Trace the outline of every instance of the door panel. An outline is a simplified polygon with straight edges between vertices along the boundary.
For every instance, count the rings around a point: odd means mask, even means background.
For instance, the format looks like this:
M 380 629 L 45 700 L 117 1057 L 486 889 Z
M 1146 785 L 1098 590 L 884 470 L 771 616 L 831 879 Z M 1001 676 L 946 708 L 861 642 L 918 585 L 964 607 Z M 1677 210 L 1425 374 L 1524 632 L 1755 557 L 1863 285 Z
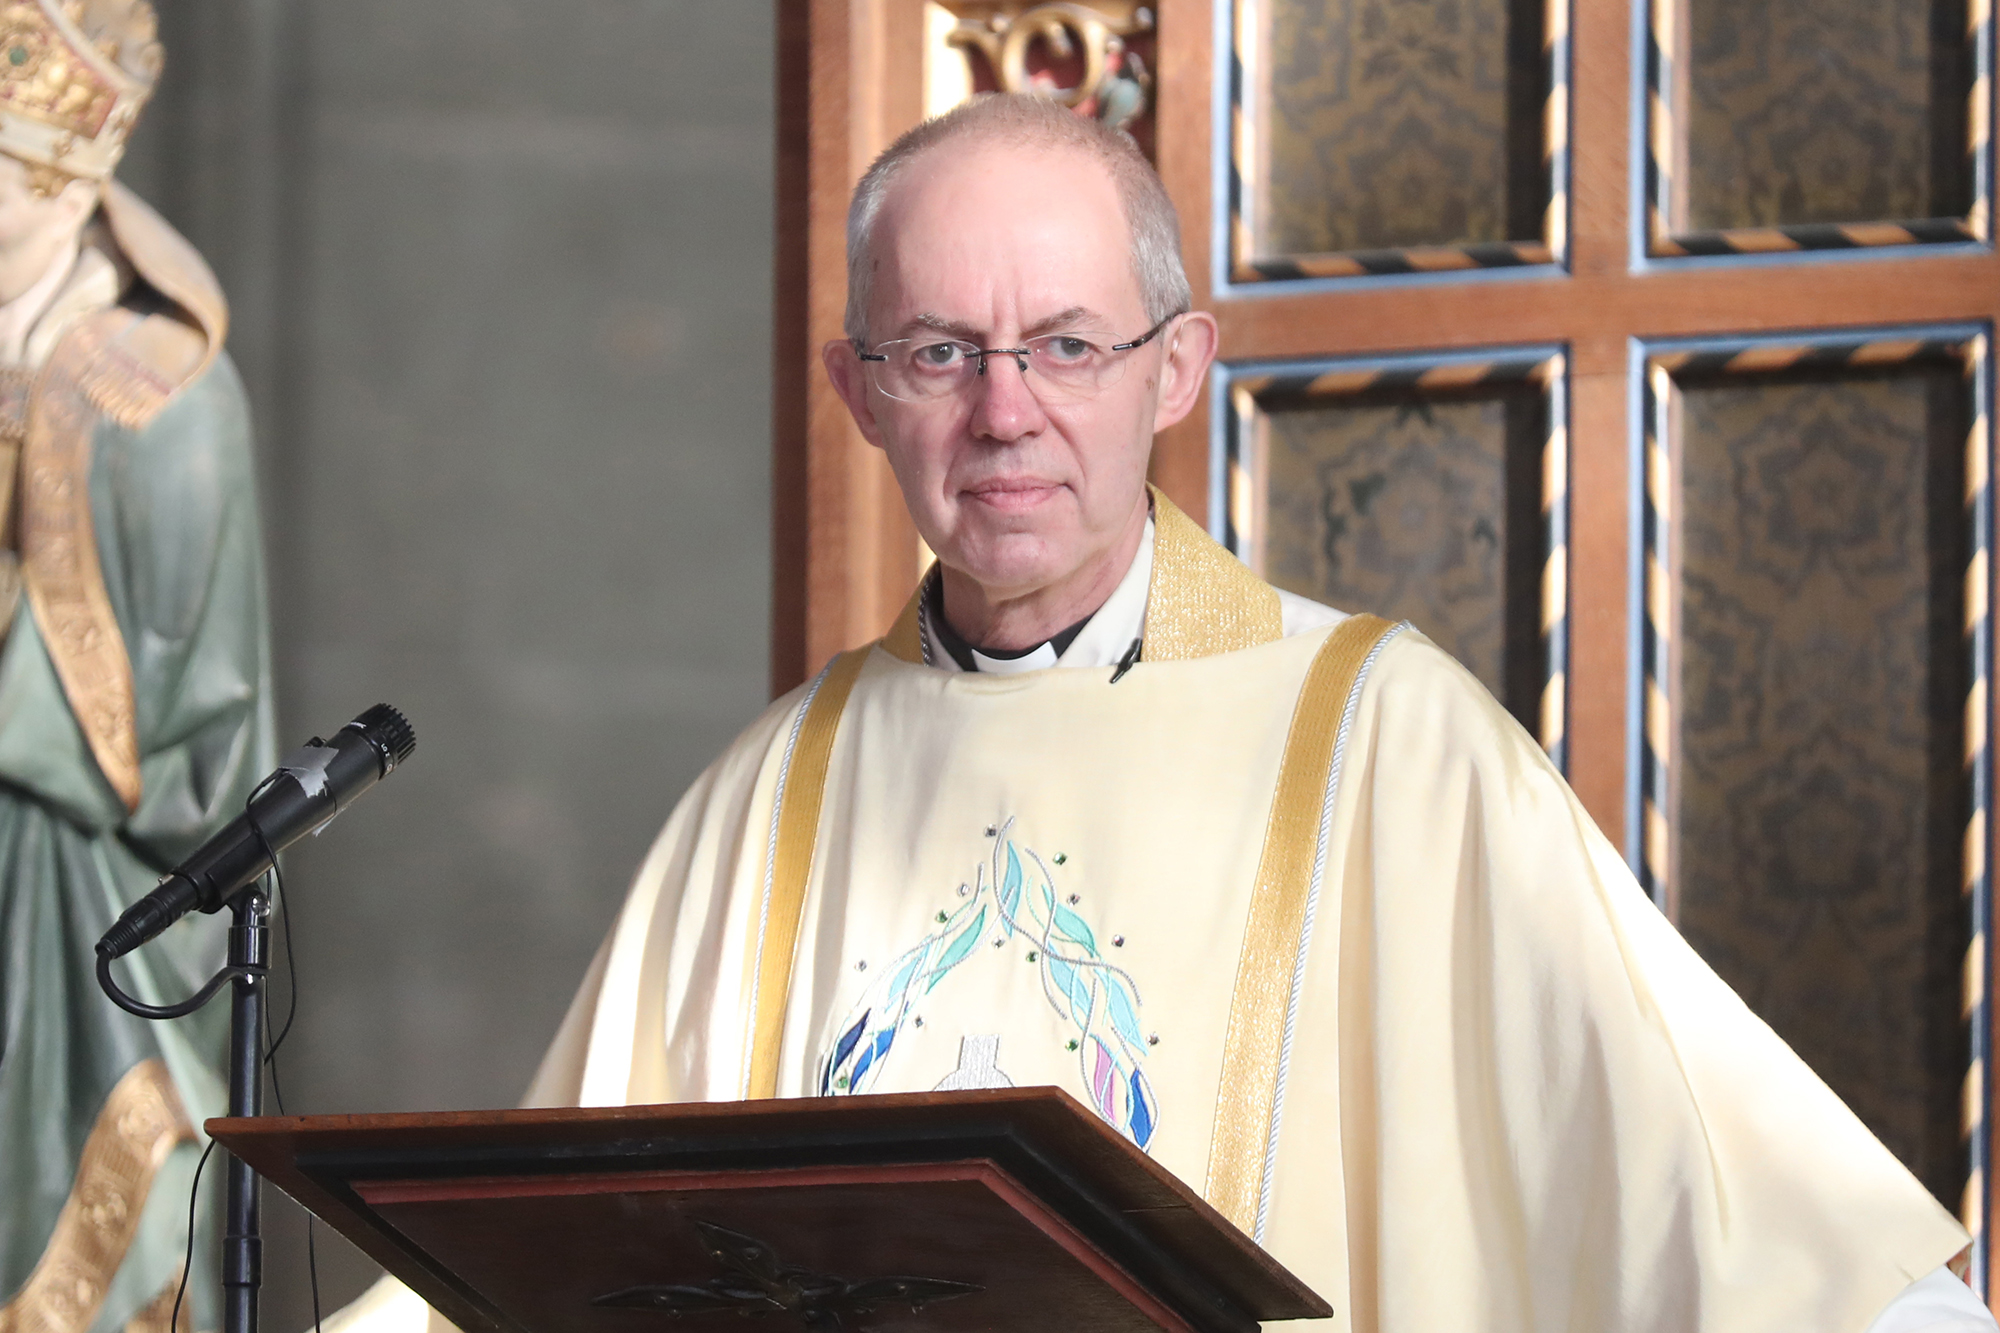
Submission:
M 1561 58 L 1562 10 L 1545 17 L 1541 0 L 1245 0 L 1235 7 L 1229 72 L 1231 160 L 1230 280 L 1244 282 L 1546 263 L 1562 249 L 1561 169 L 1567 65 Z
M 1649 358 L 1649 486 L 1645 841 L 1640 874 L 1697 949 L 1947 1204 L 1958 1210 L 1973 1164 L 1960 1125 L 1972 1052 L 1962 991 L 1975 914 L 1987 896 L 1985 858 L 1978 848 L 1986 765 L 1983 731 L 1966 731 L 1984 701 L 1984 645 L 1968 637 L 1967 575 L 1977 543 L 1965 469 L 1986 340 L 1972 336 L 1673 348 Z
M 1566 597 L 1566 391 L 1561 354 L 1545 349 L 1442 358 L 1231 368 L 1221 393 L 1227 405 L 1227 503 L 1216 527 L 1232 550 L 1275 585 L 1325 603 L 1408 620 L 1470 669 L 1525 726 L 1560 756 L 1566 721 L 1563 698 Z
M 1722 0 L 1653 0 L 1648 52 L 1651 131 L 1651 252 L 1666 255 L 1954 242 L 1986 237 L 1987 217 L 1974 198 L 1983 192 L 1986 127 L 1972 93 L 1983 77 L 1991 38 L 1979 13 L 1969 16 L 1963 0 Z

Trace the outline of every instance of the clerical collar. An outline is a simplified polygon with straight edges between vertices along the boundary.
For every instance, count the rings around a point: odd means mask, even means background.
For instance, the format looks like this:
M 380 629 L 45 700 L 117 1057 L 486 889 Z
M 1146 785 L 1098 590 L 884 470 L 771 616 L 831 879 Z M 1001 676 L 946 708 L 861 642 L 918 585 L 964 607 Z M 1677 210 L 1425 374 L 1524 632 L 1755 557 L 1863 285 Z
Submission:
M 1019 654 L 995 653 L 971 647 L 950 626 L 943 612 L 941 575 L 934 569 L 918 602 L 918 629 L 924 662 L 939 669 L 992 674 L 1014 674 L 1058 666 L 1069 668 L 1110 667 L 1123 674 L 1139 657 L 1151 580 L 1155 534 L 1155 522 L 1150 518 L 1131 566 L 1105 603 L 1092 614 L 1046 642 Z
M 924 606 L 926 626 L 935 644 L 944 649 L 963 671 L 1005 675 L 1052 667 L 1093 618 L 1088 615 L 1046 641 L 1023 650 L 984 650 L 975 648 L 965 641 L 951 625 L 944 612 L 941 570 L 934 570 L 924 589 Z

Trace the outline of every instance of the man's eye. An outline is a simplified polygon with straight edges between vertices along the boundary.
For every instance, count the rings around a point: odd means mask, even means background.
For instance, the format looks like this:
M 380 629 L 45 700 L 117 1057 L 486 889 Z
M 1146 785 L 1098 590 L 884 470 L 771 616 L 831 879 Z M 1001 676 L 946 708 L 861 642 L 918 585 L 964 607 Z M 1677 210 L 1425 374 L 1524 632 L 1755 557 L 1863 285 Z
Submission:
M 1085 359 L 1092 355 L 1096 350 L 1092 343 L 1082 337 L 1070 336 L 1057 336 L 1049 340 L 1045 345 L 1047 351 L 1058 361 L 1076 361 Z
M 919 346 L 915 351 L 913 359 L 916 365 L 925 369 L 943 369 L 950 368 L 962 359 L 961 349 L 954 342 Z

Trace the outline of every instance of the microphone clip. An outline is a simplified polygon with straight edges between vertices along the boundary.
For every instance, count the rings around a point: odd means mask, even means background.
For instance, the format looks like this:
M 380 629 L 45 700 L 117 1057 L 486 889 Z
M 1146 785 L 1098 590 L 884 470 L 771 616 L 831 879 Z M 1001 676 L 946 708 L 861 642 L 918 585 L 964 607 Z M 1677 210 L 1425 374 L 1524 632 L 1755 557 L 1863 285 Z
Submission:
M 96 976 L 102 990 L 118 1007 L 141 1018 L 162 1022 L 190 1015 L 207 1005 L 229 984 L 241 978 L 256 987 L 269 973 L 268 924 L 271 904 L 260 888 L 252 888 L 237 895 L 230 903 L 232 916 L 227 961 L 194 995 L 173 1004 L 155 1005 L 136 998 L 120 987 L 110 971 L 113 962 L 131 949 L 114 949 L 109 935 L 97 947 Z

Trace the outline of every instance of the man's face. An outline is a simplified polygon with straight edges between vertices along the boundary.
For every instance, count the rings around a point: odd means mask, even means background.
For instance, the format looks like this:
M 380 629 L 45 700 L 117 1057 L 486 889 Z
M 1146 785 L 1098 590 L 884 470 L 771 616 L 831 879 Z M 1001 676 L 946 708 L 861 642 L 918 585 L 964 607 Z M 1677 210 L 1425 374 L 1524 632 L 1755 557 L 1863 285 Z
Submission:
M 1102 557 L 1143 522 L 1147 462 L 1155 430 L 1186 413 L 1198 384 L 1163 407 L 1163 391 L 1188 378 L 1186 365 L 1171 356 L 1183 322 L 1176 320 L 1155 341 L 1129 352 L 1114 383 L 1082 398 L 1056 394 L 1013 357 L 996 356 L 956 394 L 918 402 L 899 401 L 874 387 L 849 349 L 829 345 L 828 366 L 866 435 L 885 450 L 919 532 L 945 564 L 972 577 L 993 596 L 1021 595 L 1058 582 Z M 1103 165 L 1082 151 L 1004 146 L 974 141 L 948 142 L 913 162 L 892 187 L 875 230 L 869 346 L 907 338 L 956 339 L 984 348 L 1015 347 L 1048 332 L 1089 332 L 1119 343 L 1139 338 L 1149 327 L 1131 256 L 1131 233 L 1114 182 Z

